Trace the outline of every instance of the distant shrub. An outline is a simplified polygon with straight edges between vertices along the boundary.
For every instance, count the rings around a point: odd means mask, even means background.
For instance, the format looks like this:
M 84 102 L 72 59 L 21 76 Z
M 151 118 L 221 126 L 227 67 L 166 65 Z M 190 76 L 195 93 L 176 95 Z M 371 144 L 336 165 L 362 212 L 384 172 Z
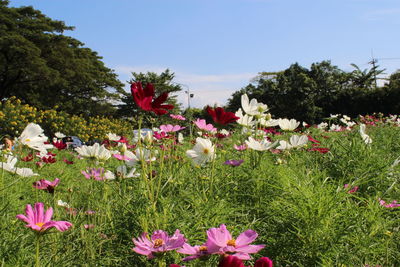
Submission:
M 132 126 L 129 121 L 125 120 L 102 117 L 98 116 L 87 119 L 81 116 L 71 115 L 65 112 L 59 112 L 55 110 L 39 110 L 36 108 L 23 103 L 19 99 L 12 97 L 7 100 L 0 103 L 0 131 L 1 135 L 17 136 L 21 133 L 28 123 L 32 122 L 40 125 L 48 136 L 52 135 L 56 132 L 61 132 L 67 135 L 76 135 L 84 141 L 106 138 L 105 137 L 107 133 L 112 132 L 119 135 L 130 136 L 132 131 Z

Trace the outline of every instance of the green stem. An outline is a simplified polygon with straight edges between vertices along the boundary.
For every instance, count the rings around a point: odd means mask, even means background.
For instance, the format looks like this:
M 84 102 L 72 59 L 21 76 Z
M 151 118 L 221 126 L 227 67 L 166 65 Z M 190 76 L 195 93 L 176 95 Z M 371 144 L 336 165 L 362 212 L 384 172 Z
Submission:
M 40 267 L 40 259 L 39 255 L 40 247 L 40 234 L 37 234 L 36 237 L 36 256 L 35 263 L 36 261 L 35 265 L 36 267 Z

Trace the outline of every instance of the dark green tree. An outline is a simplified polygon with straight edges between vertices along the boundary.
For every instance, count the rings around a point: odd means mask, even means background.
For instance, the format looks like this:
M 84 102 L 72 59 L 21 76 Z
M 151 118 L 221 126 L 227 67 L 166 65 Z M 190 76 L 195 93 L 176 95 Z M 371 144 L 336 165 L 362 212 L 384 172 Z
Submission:
M 379 70 L 377 66 L 369 70 L 362 71 L 357 67 L 355 71 L 349 72 L 345 72 L 341 70 L 336 66 L 332 65 L 330 61 L 324 61 L 312 64 L 310 69 L 305 68 L 296 63 L 292 65 L 286 70 L 279 72 L 262 72 L 252 81 L 255 82 L 234 93 L 227 103 L 230 110 L 237 110 L 241 105 L 240 98 L 243 93 L 247 93 L 250 98 L 254 98 L 268 105 L 272 114 L 278 117 L 282 117 L 293 118 L 310 123 L 315 123 L 326 117 L 330 114 L 337 113 L 346 114 L 354 117 L 360 114 L 365 114 L 375 112 L 384 112 L 385 108 L 384 101 L 385 95 L 389 94 L 387 89 L 374 86 L 375 77 L 383 72 L 383 70 Z
M 113 115 L 116 110 L 111 102 L 118 100 L 123 90 L 123 85 L 112 70 L 106 67 L 97 53 L 88 48 L 83 47 L 83 43 L 71 37 L 63 35 L 65 31 L 73 30 L 73 27 L 66 26 L 64 22 L 51 19 L 32 7 L 22 7 L 18 8 L 8 7 L 8 1 L 1 0 L 0 5 L 0 99 L 5 99 L 11 96 L 15 96 L 21 99 L 26 103 L 42 109 L 47 109 L 56 107 L 60 110 L 75 114 L 96 115 Z

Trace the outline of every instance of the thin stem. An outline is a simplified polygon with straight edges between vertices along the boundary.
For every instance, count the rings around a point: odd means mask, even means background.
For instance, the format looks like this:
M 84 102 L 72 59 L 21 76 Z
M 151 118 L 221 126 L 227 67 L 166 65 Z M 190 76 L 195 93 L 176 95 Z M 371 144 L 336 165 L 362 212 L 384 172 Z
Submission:
M 40 267 L 40 259 L 39 255 L 40 247 L 40 236 L 41 236 L 40 234 L 36 234 L 36 256 L 35 263 L 36 261 L 35 265 L 36 267 Z

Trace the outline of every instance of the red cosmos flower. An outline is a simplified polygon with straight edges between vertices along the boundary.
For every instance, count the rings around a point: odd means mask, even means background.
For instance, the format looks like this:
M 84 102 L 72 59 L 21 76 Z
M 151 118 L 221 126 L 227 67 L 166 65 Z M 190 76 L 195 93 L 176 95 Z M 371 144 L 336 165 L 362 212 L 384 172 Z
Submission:
M 219 124 L 224 125 L 235 122 L 236 121 L 239 119 L 233 112 L 228 112 L 223 109 L 224 108 L 219 107 L 212 109 L 211 107 L 207 106 L 206 110 L 209 115 L 211 116 L 215 123 Z
M 155 90 L 153 84 L 149 83 L 147 84 L 145 89 L 142 88 L 141 82 L 131 83 L 131 92 L 135 102 L 141 109 L 147 111 L 151 111 L 158 115 L 162 115 L 165 114 L 175 106 L 171 105 L 162 105 L 167 100 L 168 96 L 167 92 L 162 93 L 161 95 L 154 99 L 155 95 Z
M 31 154 L 29 154 L 25 157 L 21 158 L 21 160 L 25 162 L 32 161 L 33 159 L 33 155 Z
M 67 148 L 67 144 L 63 143 L 62 140 L 58 140 L 54 142 L 53 140 L 53 144 L 58 150 L 62 150 Z

